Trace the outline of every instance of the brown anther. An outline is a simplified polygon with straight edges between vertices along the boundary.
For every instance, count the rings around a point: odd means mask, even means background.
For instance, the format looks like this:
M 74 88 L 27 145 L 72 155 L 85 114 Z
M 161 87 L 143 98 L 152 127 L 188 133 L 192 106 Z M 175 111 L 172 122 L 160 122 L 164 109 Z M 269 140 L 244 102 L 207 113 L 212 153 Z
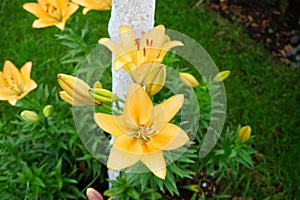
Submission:
M 146 48 L 144 46 L 143 51 L 143 55 L 145 58 L 146 54 Z
M 136 38 L 135 41 L 135 45 L 137 46 L 137 50 L 141 49 L 140 48 L 140 38 Z
M 146 45 L 149 46 L 149 39 L 147 37 L 146 41 Z

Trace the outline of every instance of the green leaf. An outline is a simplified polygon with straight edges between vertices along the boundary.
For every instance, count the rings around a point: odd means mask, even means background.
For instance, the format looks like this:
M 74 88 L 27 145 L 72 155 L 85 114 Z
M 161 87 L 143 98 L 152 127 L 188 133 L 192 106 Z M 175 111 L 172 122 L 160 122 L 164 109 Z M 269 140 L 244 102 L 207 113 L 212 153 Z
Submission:
M 38 177 L 34 177 L 33 181 L 32 182 L 33 185 L 40 186 L 44 188 L 46 187 L 43 181 Z
M 56 179 L 59 191 L 61 189 L 63 185 L 63 181 L 61 177 L 60 176 L 56 176 Z
M 139 194 L 135 189 L 131 188 L 130 188 L 126 191 L 128 195 L 134 199 L 139 200 Z
M 31 170 L 28 166 L 27 163 L 24 162 L 23 168 L 23 172 L 27 180 L 29 181 L 33 179 L 33 174 Z

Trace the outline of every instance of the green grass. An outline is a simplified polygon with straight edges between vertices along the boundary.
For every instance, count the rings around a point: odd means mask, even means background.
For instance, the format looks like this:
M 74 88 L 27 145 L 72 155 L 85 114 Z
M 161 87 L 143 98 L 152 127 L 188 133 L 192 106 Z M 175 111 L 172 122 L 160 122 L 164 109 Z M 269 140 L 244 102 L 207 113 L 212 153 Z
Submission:
M 168 28 L 184 33 L 199 42 L 207 50 L 221 71 L 227 69 L 231 71 L 231 75 L 225 82 L 228 104 L 227 126 L 235 127 L 239 124 L 248 124 L 252 126 L 255 137 L 254 147 L 262 154 L 264 158 L 254 157 L 255 163 L 249 186 L 245 185 L 232 193 L 239 195 L 245 195 L 254 199 L 297 199 L 300 195 L 300 172 L 299 155 L 300 147 L 299 143 L 300 123 L 300 92 L 299 75 L 273 57 L 261 45 L 250 39 L 243 32 L 241 27 L 231 24 L 213 12 L 206 9 L 203 5 L 193 8 L 197 0 L 191 0 L 181 1 L 177 0 L 157 1 L 156 18 L 156 24 L 163 24 Z M 73 73 L 73 66 L 69 64 L 61 64 L 60 59 L 68 49 L 58 43 L 54 35 L 60 33 L 59 29 L 52 27 L 44 29 L 33 29 L 31 25 L 35 17 L 28 13 L 22 8 L 22 4 L 29 1 L 5 0 L 0 3 L 1 26 L 0 33 L 1 37 L 0 48 L 0 65 L 3 66 L 4 61 L 9 59 L 19 68 L 27 61 L 33 61 L 32 77 L 40 84 L 45 83 L 57 88 L 56 73 Z M 75 16 L 80 16 L 81 24 L 88 22 L 95 32 L 90 39 L 96 43 L 99 38 L 107 36 L 107 26 L 109 18 L 109 12 L 100 12 L 92 11 L 84 16 L 78 11 Z M 7 102 L 0 102 L 1 111 L 0 120 L 13 120 L 18 109 L 9 106 Z

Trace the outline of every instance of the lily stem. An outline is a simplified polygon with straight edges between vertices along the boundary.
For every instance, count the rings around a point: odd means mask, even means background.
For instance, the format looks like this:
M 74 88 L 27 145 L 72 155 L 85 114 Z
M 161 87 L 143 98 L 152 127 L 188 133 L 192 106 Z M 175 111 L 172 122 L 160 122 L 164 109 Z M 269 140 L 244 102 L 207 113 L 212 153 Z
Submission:
M 114 113 L 121 114 L 119 115 L 123 114 L 123 112 L 119 110 L 113 108 L 105 104 L 102 104 L 103 108 L 104 108 Z

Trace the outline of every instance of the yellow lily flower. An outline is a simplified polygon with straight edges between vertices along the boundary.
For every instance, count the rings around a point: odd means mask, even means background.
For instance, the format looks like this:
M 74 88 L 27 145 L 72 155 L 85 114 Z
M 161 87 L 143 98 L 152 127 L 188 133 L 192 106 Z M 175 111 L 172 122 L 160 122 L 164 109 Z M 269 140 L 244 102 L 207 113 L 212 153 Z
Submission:
M 124 114 L 117 116 L 101 113 L 95 113 L 94 118 L 99 127 L 112 135 L 115 139 L 113 143 L 107 163 L 108 169 L 119 170 L 135 165 L 139 160 L 143 163 L 158 177 L 165 180 L 166 172 L 166 165 L 162 150 L 174 150 L 184 145 L 189 139 L 186 133 L 179 127 L 169 122 L 181 108 L 184 101 L 184 96 L 181 94 L 176 95 L 168 99 L 159 105 L 153 106 L 152 102 L 149 96 L 141 86 L 135 83 L 131 83 L 128 88 L 126 99 L 124 106 Z
M 64 29 L 65 25 L 66 22 L 69 18 L 79 7 L 77 4 L 73 3 L 68 0 L 38 0 L 38 3 L 25 3 L 23 6 L 24 9 L 29 12 L 36 16 L 38 19 L 35 20 L 32 26 L 34 28 L 42 28 L 50 26 L 55 26 L 62 30 Z
M 153 66 L 159 66 L 162 62 L 163 58 L 170 49 L 176 46 L 183 46 L 183 43 L 179 41 L 170 41 L 170 39 L 165 33 L 165 27 L 162 25 L 158 25 L 148 32 L 147 34 L 143 32 L 141 38 L 138 38 L 135 33 L 129 26 L 120 26 L 120 45 L 112 40 L 107 38 L 103 38 L 99 40 L 99 44 L 106 46 L 116 57 L 113 63 L 113 65 L 116 72 L 122 68 L 129 72 L 134 81 L 140 84 L 144 79 L 147 73 L 151 70 Z M 141 67 L 144 69 L 139 69 Z
M 30 78 L 31 69 L 32 67 L 32 63 L 30 62 L 25 63 L 21 70 L 19 71 L 16 67 L 11 61 L 8 60 L 4 62 L 3 72 L 0 71 L 0 100 L 7 100 L 10 104 L 14 106 L 16 104 L 17 100 L 22 98 L 26 96 L 29 92 L 36 88 L 37 86 L 36 82 Z
M 76 77 L 64 74 L 58 74 L 57 76 L 59 84 L 64 91 L 60 91 L 59 94 L 62 99 L 68 103 L 74 106 L 96 105 L 102 105 L 102 102 L 96 100 L 89 95 L 89 91 L 91 90 L 90 86 L 87 83 L 80 79 Z
M 85 15 L 88 11 L 93 10 L 110 10 L 112 6 L 112 0 L 73 0 L 71 1 L 81 6 L 86 7 L 83 10 L 83 14 Z

